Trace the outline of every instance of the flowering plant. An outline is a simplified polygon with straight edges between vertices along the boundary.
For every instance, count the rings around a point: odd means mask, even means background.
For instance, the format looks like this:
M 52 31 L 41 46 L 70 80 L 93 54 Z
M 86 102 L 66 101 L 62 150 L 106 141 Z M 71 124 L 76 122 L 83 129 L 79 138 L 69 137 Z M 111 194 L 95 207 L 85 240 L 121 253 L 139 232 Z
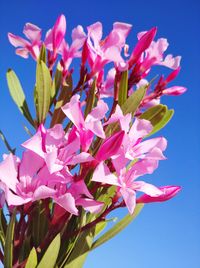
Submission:
M 42 30 L 31 22 L 25 25 L 23 32 L 27 39 L 9 33 L 8 37 L 11 44 L 16 47 L 16 54 L 24 58 L 31 56 L 36 62 L 36 80 L 34 88 L 34 103 L 36 111 L 35 118 L 31 114 L 20 82 L 14 71 L 9 68 L 7 75 L 9 91 L 14 101 L 35 132 L 33 133 L 26 127 L 29 139 L 22 144 L 24 150 L 21 157 L 17 156 L 1 131 L 1 136 L 9 152 L 3 155 L 3 160 L 0 164 L 1 213 L 0 218 L 0 235 L 1 243 L 0 258 L 5 267 L 82 267 L 88 253 L 114 236 L 124 228 L 138 215 L 144 203 L 165 201 L 175 196 L 180 190 L 180 186 L 167 186 L 157 187 L 139 178 L 151 173 L 158 167 L 159 160 L 165 160 L 164 151 L 168 143 L 164 137 L 150 137 L 166 125 L 173 115 L 173 110 L 169 110 L 167 106 L 159 103 L 163 95 L 179 95 L 185 92 L 187 88 L 180 86 L 167 86 L 171 81 L 175 79 L 180 70 L 180 56 L 163 55 L 169 45 L 164 37 L 154 41 L 157 27 L 138 34 L 138 42 L 130 52 L 126 40 L 132 26 L 126 23 L 116 22 L 108 36 L 102 39 L 102 24 L 98 22 L 87 27 L 87 34 L 80 25 L 73 29 L 71 46 L 65 40 L 66 24 L 65 15 L 61 15 L 42 41 Z M 108 225 L 110 212 L 127 206 L 128 214 L 103 234 L 99 235 Z M 168 76 L 152 77 L 150 82 L 145 79 L 150 77 L 152 66 L 161 65 L 172 70 Z M 80 66 L 73 63 L 74 58 L 80 58 Z M 79 68 L 79 75 L 74 71 Z

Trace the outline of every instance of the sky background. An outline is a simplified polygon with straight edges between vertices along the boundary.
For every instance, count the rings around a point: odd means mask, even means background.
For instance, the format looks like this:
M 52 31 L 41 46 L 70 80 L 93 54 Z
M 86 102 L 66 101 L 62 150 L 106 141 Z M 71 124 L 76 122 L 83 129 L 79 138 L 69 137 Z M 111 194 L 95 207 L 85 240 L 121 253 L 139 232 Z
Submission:
M 140 268 L 200 268 L 200 195 L 199 160 L 200 144 L 199 140 L 200 126 L 200 70 L 199 66 L 200 58 L 200 4 L 199 0 L 137 1 L 126 0 L 118 1 L 109 0 L 94 1 L 88 0 L 64 1 L 29 1 L 9 1 L 1 0 L 0 5 L 1 14 L 0 19 L 1 30 L 0 35 L 0 128 L 6 135 L 11 144 L 19 148 L 21 143 L 28 138 L 22 124 L 26 124 L 9 95 L 6 82 L 6 72 L 9 67 L 13 68 L 20 78 L 29 103 L 33 108 L 32 99 L 34 79 L 35 62 L 31 59 L 25 60 L 15 55 L 14 49 L 7 40 L 7 32 L 11 32 L 22 36 L 22 30 L 25 22 L 31 22 L 41 27 L 46 32 L 54 23 L 57 17 L 62 13 L 66 15 L 67 21 L 67 37 L 70 42 L 71 29 L 80 24 L 85 27 L 97 21 L 102 21 L 106 35 L 111 30 L 113 22 L 120 21 L 133 24 L 133 28 L 127 40 L 131 48 L 135 44 L 136 34 L 140 31 L 147 30 L 154 26 L 158 26 L 158 32 L 157 37 L 166 37 L 170 43 L 168 53 L 182 56 L 181 73 L 173 85 L 181 85 L 188 88 L 187 93 L 179 97 L 172 97 L 164 98 L 162 102 L 175 109 L 175 114 L 171 122 L 157 135 L 164 135 L 168 140 L 168 147 L 165 153 L 168 159 L 160 164 L 159 169 L 148 179 L 156 185 L 182 185 L 182 191 L 178 196 L 168 202 L 146 205 L 139 217 L 119 235 L 90 254 L 83 268 L 135 267 Z M 4 145 L 0 142 L 0 154 L 6 152 Z M 115 215 L 120 216 L 127 213 L 125 209 Z M 165 68 L 155 68 L 160 74 Z

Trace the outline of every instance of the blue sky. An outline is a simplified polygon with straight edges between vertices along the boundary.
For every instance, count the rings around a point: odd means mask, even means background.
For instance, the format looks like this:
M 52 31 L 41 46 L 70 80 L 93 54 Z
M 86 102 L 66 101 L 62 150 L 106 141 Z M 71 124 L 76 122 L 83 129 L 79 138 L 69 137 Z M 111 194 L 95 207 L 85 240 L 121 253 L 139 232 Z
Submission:
M 150 181 L 158 185 L 164 185 L 173 184 L 182 186 L 182 192 L 175 198 L 165 203 L 146 205 L 139 217 L 123 232 L 112 240 L 90 254 L 84 267 L 89 268 L 112 267 L 119 268 L 123 267 L 152 268 L 200 268 L 200 210 L 199 201 L 200 195 L 199 160 L 200 144 L 199 140 L 200 126 L 199 113 L 200 93 L 200 70 L 199 66 L 200 58 L 200 18 L 199 14 L 200 4 L 199 0 L 137 1 L 125 0 L 119 1 L 107 0 L 95 1 L 87 0 L 83 1 L 79 0 L 73 1 L 62 0 L 54 1 L 0 1 L 1 12 L 0 21 L 1 28 L 0 37 L 0 87 L 1 91 L 0 106 L 0 129 L 3 130 L 12 145 L 18 147 L 28 137 L 23 128 L 25 122 L 16 108 L 9 95 L 5 78 L 6 70 L 10 67 L 14 69 L 20 78 L 30 104 L 33 91 L 35 63 L 32 59 L 26 61 L 14 55 L 14 49 L 7 40 L 7 31 L 21 35 L 23 27 L 26 22 L 31 22 L 41 27 L 45 31 L 51 27 L 59 14 L 64 13 L 67 19 L 67 32 L 70 36 L 71 29 L 80 23 L 85 27 L 97 21 L 102 21 L 106 34 L 112 27 L 112 23 L 116 21 L 128 22 L 134 25 L 127 42 L 133 46 L 137 32 L 149 29 L 154 26 L 158 26 L 158 32 L 157 37 L 167 37 L 170 44 L 168 52 L 173 54 L 182 56 L 181 73 L 174 84 L 186 86 L 189 90 L 184 96 L 163 98 L 163 102 L 175 110 L 175 115 L 167 127 L 157 135 L 164 135 L 168 140 L 168 148 L 166 152 L 167 160 L 160 163 L 159 169 L 151 176 Z M 0 142 L 0 155 L 5 152 L 4 146 Z M 127 212 L 123 210 L 116 214 L 120 216 Z M 162 72 L 163 68 L 157 68 L 158 72 Z

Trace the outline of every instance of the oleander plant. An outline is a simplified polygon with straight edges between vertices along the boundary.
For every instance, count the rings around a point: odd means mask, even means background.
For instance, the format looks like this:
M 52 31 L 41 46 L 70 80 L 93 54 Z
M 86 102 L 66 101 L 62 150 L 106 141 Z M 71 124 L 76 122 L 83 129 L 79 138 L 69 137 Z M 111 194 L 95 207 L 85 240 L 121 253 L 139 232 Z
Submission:
M 26 130 L 28 137 L 22 144 L 23 150 L 21 155 L 9 144 L 4 134 L 0 132 L 7 149 L 0 164 L 0 259 L 5 268 L 22 267 L 31 268 L 54 267 L 77 268 L 82 267 L 89 252 L 98 247 L 116 235 L 134 220 L 146 203 L 155 202 L 162 202 L 172 198 L 180 191 L 181 186 L 171 185 L 158 187 L 145 180 L 145 175 L 153 173 L 160 161 L 165 160 L 164 152 L 167 146 L 167 139 L 156 134 L 172 119 L 174 111 L 161 103 L 162 96 L 178 96 L 185 92 L 187 88 L 171 84 L 180 71 L 181 56 L 164 55 L 168 47 L 167 38 L 155 39 L 157 27 L 138 33 L 136 44 L 130 46 L 125 42 L 133 25 L 116 21 L 107 37 L 103 37 L 102 23 L 97 22 L 84 29 L 79 25 L 73 29 L 70 42 L 66 41 L 66 20 L 64 15 L 60 15 L 55 24 L 42 38 L 42 30 L 34 24 L 26 23 L 23 30 L 24 38 L 8 33 L 8 39 L 16 49 L 16 54 L 26 59 L 30 56 L 36 61 L 35 85 L 33 85 L 32 102 L 35 108 L 35 115 L 30 112 L 22 86 L 15 72 L 10 68 L 7 73 L 7 79 L 10 95 L 27 122 Z M 159 74 L 152 76 L 152 70 L 156 66 L 163 66 L 169 69 L 169 75 Z M 127 209 L 127 216 L 117 221 L 113 214 L 119 208 Z

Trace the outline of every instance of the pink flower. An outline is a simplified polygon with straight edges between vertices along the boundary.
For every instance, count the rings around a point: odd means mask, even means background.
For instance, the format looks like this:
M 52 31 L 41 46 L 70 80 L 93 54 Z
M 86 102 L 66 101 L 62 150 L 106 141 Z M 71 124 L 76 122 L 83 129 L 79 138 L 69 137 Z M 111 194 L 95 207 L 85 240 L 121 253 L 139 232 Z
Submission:
M 126 165 L 128 161 L 132 160 L 131 161 L 139 159 L 153 159 L 157 161 L 165 159 L 165 158 L 162 152 L 166 149 L 167 143 L 166 139 L 162 137 L 153 138 L 148 140 L 142 141 L 152 130 L 152 126 L 150 122 L 146 120 L 136 118 L 134 122 L 130 128 L 131 116 L 132 115 L 128 114 L 124 116 L 119 106 L 117 106 L 115 112 L 108 121 L 105 125 L 116 122 L 118 121 L 121 127 L 121 129 L 125 131 L 125 134 L 121 148 L 119 148 L 118 156 L 112 159 L 112 161 L 116 169 L 116 170 L 120 170 Z
M 121 56 L 121 51 L 124 46 L 125 46 L 125 42 L 126 38 L 130 31 L 132 26 L 129 24 L 122 23 L 118 22 L 114 23 L 113 28 L 113 29 L 107 37 L 103 40 L 101 40 L 102 38 L 102 24 L 99 22 L 96 23 L 91 25 L 87 28 L 88 30 L 87 49 L 88 57 L 88 61 L 90 66 L 92 70 L 92 74 L 94 74 L 99 71 L 103 68 L 106 63 L 112 62 L 117 63 L 124 62 L 123 58 Z
M 143 192 L 153 197 L 155 197 L 160 196 L 163 192 L 153 185 L 150 184 L 143 181 L 135 181 L 135 179 L 142 175 L 146 174 L 145 162 L 139 162 L 134 165 L 130 170 L 126 171 L 126 168 L 121 169 L 119 173 L 118 171 L 116 176 L 110 172 L 107 166 L 102 162 L 96 167 L 96 168 L 93 175 L 92 181 L 100 182 L 104 184 L 108 184 L 117 186 L 118 188 L 118 194 L 121 195 L 131 215 L 134 211 L 134 210 L 136 203 L 136 192 L 139 191 Z M 139 169 L 142 172 L 138 172 Z
M 95 135 L 103 139 L 105 139 L 105 135 L 101 121 L 105 116 L 106 112 L 108 111 L 108 107 L 106 103 L 104 101 L 100 100 L 98 102 L 96 107 L 89 113 L 85 119 L 85 121 L 81 110 L 81 104 L 79 100 L 79 95 L 74 95 L 71 99 L 69 103 L 62 107 L 63 112 L 65 113 L 68 118 L 72 121 L 76 129 L 80 136 L 80 140 L 81 146 L 83 151 L 87 151 L 93 139 L 94 135 Z
M 25 39 L 15 35 L 11 33 L 8 33 L 8 38 L 11 44 L 15 47 L 17 47 L 16 52 L 17 55 L 19 55 L 24 58 L 28 58 L 29 54 L 30 53 L 32 57 L 36 60 L 38 59 L 40 51 L 41 43 L 42 45 L 41 38 L 41 29 L 35 25 L 30 23 L 26 23 L 24 27 L 23 32 L 25 35 L 30 41 L 25 40 Z
M 52 128 L 47 130 L 42 126 L 40 127 L 35 135 L 25 142 L 24 141 L 23 146 L 27 149 L 32 151 L 38 155 L 43 158 L 49 170 L 50 174 L 55 172 L 60 171 L 65 168 L 70 178 L 71 175 L 68 170 L 67 166 L 85 162 L 92 161 L 93 159 L 89 154 L 84 152 L 77 154 L 80 149 L 80 140 L 77 135 L 73 136 L 73 139 L 70 138 L 70 134 L 65 134 L 64 129 L 63 131 L 62 125 L 58 124 Z
M 0 165 L 0 187 L 4 190 L 6 199 L 8 206 L 16 206 L 42 199 L 49 198 L 49 197 L 53 198 L 55 202 L 62 206 L 68 211 L 74 214 L 77 214 L 77 210 L 75 206 L 75 202 L 74 199 L 70 193 L 66 193 L 61 196 L 57 189 L 49 187 L 42 182 L 37 174 L 44 164 L 43 159 L 38 156 L 31 151 L 23 152 L 22 162 L 17 158 L 11 154 L 7 156 L 4 160 Z M 62 203 L 65 202 L 65 204 Z
M 82 26 L 78 25 L 72 32 L 72 42 L 71 46 L 68 45 L 64 39 L 62 43 L 61 44 L 60 49 L 60 53 L 62 54 L 62 58 L 61 65 L 62 63 L 64 73 L 66 73 L 73 59 L 73 58 L 80 57 L 81 57 L 81 52 L 80 50 L 83 46 L 86 39 L 86 36 Z

